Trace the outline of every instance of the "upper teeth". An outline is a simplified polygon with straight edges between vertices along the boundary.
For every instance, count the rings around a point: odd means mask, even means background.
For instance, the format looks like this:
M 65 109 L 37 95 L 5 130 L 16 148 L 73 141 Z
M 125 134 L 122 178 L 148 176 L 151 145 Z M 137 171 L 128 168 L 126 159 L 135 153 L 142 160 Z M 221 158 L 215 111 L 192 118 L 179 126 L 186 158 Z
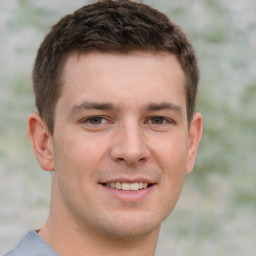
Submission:
M 115 182 L 111 183 L 107 183 L 107 186 L 112 188 L 126 191 L 132 190 L 130 191 L 135 191 L 140 189 L 144 189 L 148 187 L 148 183 L 140 182 L 131 183 L 121 182 Z

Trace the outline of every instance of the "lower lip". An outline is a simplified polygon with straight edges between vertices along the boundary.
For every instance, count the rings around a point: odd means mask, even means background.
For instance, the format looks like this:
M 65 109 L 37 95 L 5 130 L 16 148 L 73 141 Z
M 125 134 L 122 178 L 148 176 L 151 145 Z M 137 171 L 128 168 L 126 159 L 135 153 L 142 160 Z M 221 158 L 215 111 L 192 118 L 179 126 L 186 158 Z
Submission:
M 130 202 L 134 202 L 142 200 L 147 197 L 152 193 L 155 188 L 156 185 L 152 185 L 149 187 L 148 188 L 135 191 L 127 191 L 115 189 L 112 188 L 107 186 L 101 185 L 105 192 L 110 194 L 113 197 L 123 201 Z

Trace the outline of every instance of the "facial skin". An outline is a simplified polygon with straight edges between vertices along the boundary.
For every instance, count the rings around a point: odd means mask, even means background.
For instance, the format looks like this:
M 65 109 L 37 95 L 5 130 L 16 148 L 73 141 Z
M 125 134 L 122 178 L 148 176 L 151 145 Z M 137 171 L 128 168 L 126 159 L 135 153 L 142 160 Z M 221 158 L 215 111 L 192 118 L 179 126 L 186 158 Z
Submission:
M 93 53 L 82 55 L 71 55 L 64 66 L 63 76 L 64 88 L 56 106 L 53 136 L 49 133 L 43 120 L 36 114 L 30 115 L 28 132 L 38 160 L 42 168 L 48 171 L 54 171 L 52 183 L 52 200 L 50 217 L 45 227 L 41 230 L 40 235 L 64 255 L 69 251 L 62 244 L 62 249 L 58 245 L 62 239 L 60 234 L 68 234 L 69 240 L 80 241 L 89 234 L 95 240 L 145 240 L 151 251 L 155 249 L 161 222 L 167 217 L 174 207 L 180 195 L 186 174 L 192 171 L 202 130 L 202 116 L 196 112 L 189 128 L 187 123 L 185 85 L 184 73 L 175 56 L 168 53 L 152 53 L 136 52 L 125 55 L 121 54 Z M 105 186 L 114 182 L 133 183 L 132 188 L 136 189 L 142 182 L 150 184 L 148 188 L 135 191 L 126 191 Z M 81 254 L 84 243 L 76 242 Z M 145 255 L 154 255 L 149 253 L 145 251 Z M 123 184 L 125 190 L 128 184 Z

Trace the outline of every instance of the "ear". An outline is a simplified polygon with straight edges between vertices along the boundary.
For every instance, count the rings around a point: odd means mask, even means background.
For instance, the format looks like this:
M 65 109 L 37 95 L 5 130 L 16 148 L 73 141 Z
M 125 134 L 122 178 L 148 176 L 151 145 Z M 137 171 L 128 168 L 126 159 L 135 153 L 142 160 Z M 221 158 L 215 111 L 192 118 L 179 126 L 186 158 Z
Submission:
M 201 114 L 197 112 L 198 113 L 195 113 L 191 122 L 188 137 L 189 137 L 188 146 L 189 147 L 188 152 L 187 172 L 188 173 L 190 173 L 193 169 L 195 163 L 197 151 L 201 138 L 202 135 L 203 119 Z
M 52 136 L 48 129 L 47 125 L 46 124 L 39 114 L 35 113 L 31 113 L 28 119 L 28 135 L 30 140 L 36 157 L 38 162 L 42 169 L 46 170 L 47 171 L 53 171 L 54 169 L 53 154 L 53 145 Z

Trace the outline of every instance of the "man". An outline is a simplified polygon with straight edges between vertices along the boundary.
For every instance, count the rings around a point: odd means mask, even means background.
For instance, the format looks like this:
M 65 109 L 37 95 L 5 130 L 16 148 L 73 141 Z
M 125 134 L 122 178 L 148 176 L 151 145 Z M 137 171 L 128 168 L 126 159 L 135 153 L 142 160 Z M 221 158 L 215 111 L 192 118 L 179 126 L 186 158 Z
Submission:
M 13 255 L 77 255 L 124 255 L 149 256 L 154 254 L 162 221 L 170 214 L 179 198 L 186 174 L 192 172 L 202 131 L 202 115 L 194 112 L 199 74 L 194 50 L 182 31 L 164 15 L 146 5 L 127 1 L 100 1 L 96 3 L 86 6 L 63 18 L 53 27 L 40 46 L 33 70 L 33 82 L 38 112 L 30 115 L 28 121 L 28 132 L 36 157 L 42 169 L 52 172 L 52 185 L 51 208 L 47 223 L 39 230 L 29 232 L 14 250 L 6 255 Z

